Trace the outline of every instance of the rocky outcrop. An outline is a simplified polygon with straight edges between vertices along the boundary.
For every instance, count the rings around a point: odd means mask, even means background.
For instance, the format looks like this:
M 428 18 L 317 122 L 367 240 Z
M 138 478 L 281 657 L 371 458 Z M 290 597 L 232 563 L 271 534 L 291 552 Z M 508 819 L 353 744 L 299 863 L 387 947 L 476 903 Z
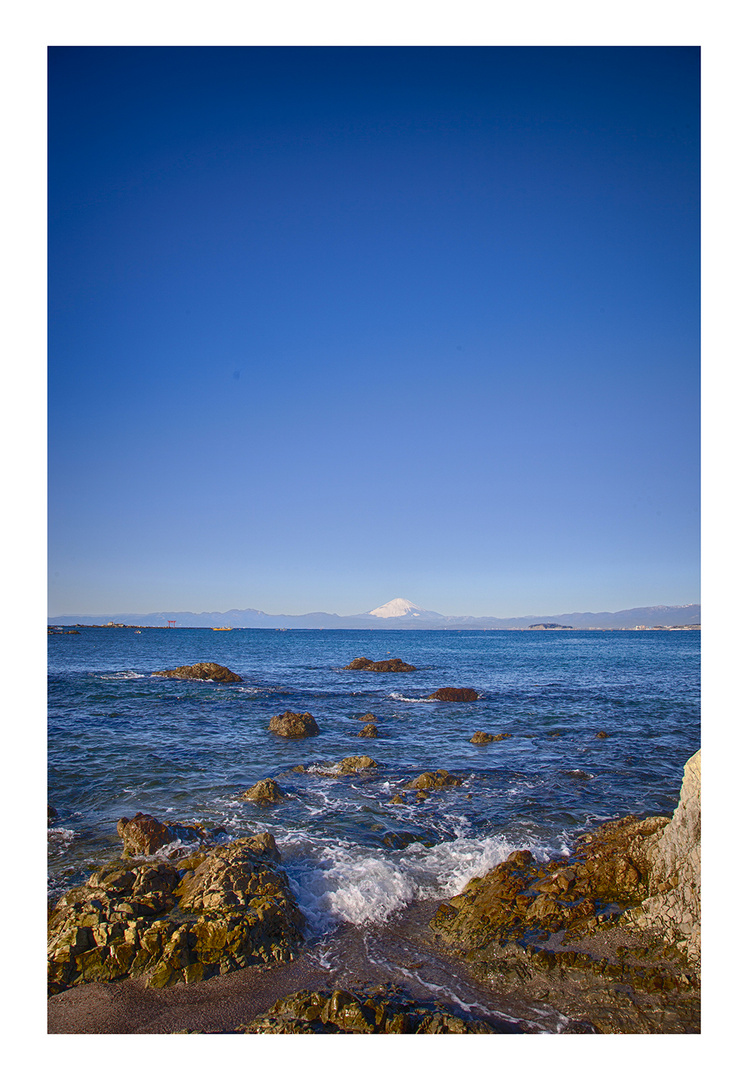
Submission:
M 153 672 L 153 676 L 158 676 L 191 680 L 200 680 L 227 683 L 235 683 L 243 681 L 241 677 L 224 666 L 209 662 L 179 667 L 174 669 Z
M 411 672 L 416 670 L 415 666 L 405 663 L 399 658 L 395 658 L 378 661 L 372 661 L 364 657 L 360 657 L 355 659 L 343 669 L 346 670 L 360 670 L 374 672 Z
M 249 789 L 239 796 L 242 800 L 268 804 L 281 802 L 285 797 L 284 793 L 276 781 L 270 778 L 267 778 L 258 782 Z
M 271 717 L 268 729 L 275 734 L 287 738 L 303 738 L 320 734 L 320 730 L 312 714 L 307 712 L 300 714 L 287 710 L 285 713 Z
M 642 819 L 631 816 L 609 823 L 580 838 L 571 856 L 539 863 L 529 851 L 517 851 L 483 877 L 472 879 L 462 893 L 440 906 L 430 925 L 443 944 L 475 963 L 487 981 L 536 989 L 548 1001 L 556 1000 L 567 1014 L 590 1021 L 598 1031 L 698 1031 L 700 814 L 699 807 L 700 754 L 686 764 L 680 802 L 672 819 L 657 817 Z
M 329 991 L 300 991 L 280 1000 L 265 1014 L 238 1029 L 240 1034 L 275 1033 L 281 1034 L 340 1033 L 370 1034 L 383 1033 L 424 1034 L 457 1033 L 494 1033 L 496 1029 L 484 1021 L 462 1018 L 441 1004 L 432 1002 L 417 1002 L 392 987 L 377 987 L 354 993 L 340 989 Z
M 297 955 L 301 944 L 304 921 L 279 863 L 280 856 L 272 834 L 264 833 L 198 852 L 177 862 L 119 859 L 92 873 L 86 884 L 68 891 L 53 909 L 49 924 L 49 985 L 51 994 L 83 982 L 109 981 L 147 973 L 149 985 L 161 987 L 181 982 L 194 982 L 254 964 L 289 961 Z
M 482 731 L 478 731 L 471 737 L 470 742 L 477 745 L 485 745 L 493 742 L 505 740 L 512 737 L 509 733 L 491 734 Z
M 428 700 L 434 700 L 454 702 L 471 702 L 479 699 L 479 695 L 477 691 L 471 688 L 442 687 L 428 696 Z
M 454 776 L 444 769 L 434 770 L 436 771 L 425 772 L 421 774 L 416 778 L 405 785 L 405 789 L 418 790 L 428 790 L 441 789 L 461 785 L 463 781 L 459 778 Z
M 357 737 L 378 738 L 378 730 L 376 725 L 372 723 L 368 723 L 363 726 L 361 730 L 357 733 Z

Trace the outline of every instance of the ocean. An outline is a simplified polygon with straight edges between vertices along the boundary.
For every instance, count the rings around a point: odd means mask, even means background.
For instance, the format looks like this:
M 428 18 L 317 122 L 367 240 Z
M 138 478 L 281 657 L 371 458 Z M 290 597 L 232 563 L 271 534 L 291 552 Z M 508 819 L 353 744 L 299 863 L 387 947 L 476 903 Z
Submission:
M 122 853 L 115 822 L 141 811 L 163 819 L 224 829 L 228 839 L 268 829 L 275 835 L 289 880 L 312 930 L 321 939 L 342 925 L 380 925 L 414 901 L 449 897 L 518 848 L 530 848 L 539 859 L 569 852 L 576 836 L 605 820 L 626 814 L 671 814 L 677 802 L 683 764 L 699 747 L 699 632 L 233 630 L 81 627 L 78 634 L 49 635 L 49 801 L 57 813 L 49 828 L 49 890 L 52 898 L 85 879 L 94 867 Z M 153 677 L 152 672 L 202 661 L 224 664 L 244 679 L 237 685 Z M 407 781 L 438 768 L 462 778 L 462 785 L 401 803 L 390 802 Z M 291 741 L 268 732 L 270 718 L 287 710 L 313 713 L 321 731 L 316 737 Z M 345 671 L 345 665 L 360 655 L 375 660 L 399 657 L 418 669 L 407 674 Z M 276 779 L 288 798 L 278 805 L 260 806 L 237 797 L 266 776 Z M 359 775 L 334 776 L 329 768 L 343 757 L 367 753 L 379 766 Z M 426 700 L 441 686 L 473 687 L 481 695 L 474 703 L 452 703 Z M 379 738 L 361 738 L 359 715 L 374 713 Z M 469 741 L 478 730 L 512 737 L 482 746 Z

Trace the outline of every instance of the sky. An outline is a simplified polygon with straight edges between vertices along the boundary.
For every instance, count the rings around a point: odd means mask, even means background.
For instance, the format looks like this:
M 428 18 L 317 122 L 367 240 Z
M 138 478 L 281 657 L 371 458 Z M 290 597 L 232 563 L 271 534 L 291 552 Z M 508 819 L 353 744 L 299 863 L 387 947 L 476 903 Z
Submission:
M 273 613 L 364 612 L 399 595 L 444 614 L 511 616 L 699 601 L 699 49 L 687 47 L 298 47 L 53 47 L 49 53 L 49 614 L 257 608 Z

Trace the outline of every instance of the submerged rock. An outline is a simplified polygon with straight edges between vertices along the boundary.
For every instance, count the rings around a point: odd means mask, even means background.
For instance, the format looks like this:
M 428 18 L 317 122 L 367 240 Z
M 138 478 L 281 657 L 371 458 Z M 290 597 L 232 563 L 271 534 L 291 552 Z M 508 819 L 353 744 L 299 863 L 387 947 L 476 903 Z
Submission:
M 153 672 L 153 676 L 158 676 L 191 680 L 202 680 L 227 683 L 243 682 L 241 677 L 224 666 L 209 662 L 207 663 L 197 663 L 193 665 L 179 667 L 171 670 Z
M 415 666 L 405 663 L 399 658 L 395 658 L 378 661 L 372 661 L 364 657 L 360 657 L 355 659 L 343 669 L 346 670 L 361 670 L 375 672 L 411 672 L 416 670 Z
M 55 906 L 49 921 L 49 985 L 51 994 L 83 982 L 109 981 L 147 973 L 149 985 L 161 987 L 181 982 L 193 982 L 260 963 L 291 961 L 300 949 L 304 920 L 279 864 L 280 856 L 272 834 L 266 833 L 240 839 L 179 861 L 143 862 L 126 859 L 116 860 L 92 874 L 85 885 L 70 890 Z
M 368 712 L 357 717 L 358 721 L 365 724 L 372 723 L 376 722 L 377 718 L 372 712 Z
M 269 724 L 269 730 L 277 735 L 288 738 L 303 738 L 319 734 L 320 730 L 312 714 L 307 712 L 300 714 L 288 710 L 284 713 L 272 717 Z
M 280 1034 L 339 1033 L 374 1034 L 379 1033 L 427 1034 L 452 1033 L 494 1033 L 497 1029 L 483 1020 L 463 1019 L 441 1003 L 415 1001 L 393 987 L 377 987 L 353 993 L 342 989 L 327 991 L 299 991 L 276 1002 L 268 1012 L 238 1029 L 239 1033 L 276 1033 Z
M 377 738 L 378 736 L 378 730 L 376 725 L 372 723 L 368 723 L 357 733 L 358 737 Z
M 421 774 L 416 778 L 405 785 L 406 789 L 415 789 L 421 791 L 457 786 L 463 783 L 462 779 L 454 776 L 444 769 L 440 769 L 435 771 L 425 772 Z
M 471 702 L 479 699 L 479 695 L 477 691 L 471 688 L 442 687 L 427 697 L 427 700 L 435 700 L 455 702 Z
M 470 742 L 477 745 L 485 745 L 490 743 L 507 739 L 513 737 L 508 733 L 504 733 L 492 735 L 482 731 L 478 731 L 471 737 Z
M 285 798 L 285 794 L 275 780 L 267 778 L 258 782 L 238 797 L 243 800 L 261 803 L 276 803 L 280 802 Z

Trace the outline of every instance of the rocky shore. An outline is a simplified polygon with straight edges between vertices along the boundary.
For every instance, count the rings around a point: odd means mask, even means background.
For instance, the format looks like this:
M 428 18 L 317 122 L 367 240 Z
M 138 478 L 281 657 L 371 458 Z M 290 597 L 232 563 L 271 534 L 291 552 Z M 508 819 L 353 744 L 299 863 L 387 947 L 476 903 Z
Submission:
M 541 1003 L 569 1019 L 569 1031 L 612 1033 L 698 1032 L 700 973 L 700 751 L 686 763 L 680 800 L 672 819 L 624 817 L 581 837 L 570 857 L 539 864 L 529 851 L 518 851 L 434 910 L 418 930 L 424 949 L 464 967 L 492 999 L 512 999 L 520 1012 Z M 266 832 L 225 843 L 195 826 L 174 825 L 140 814 L 117 823 L 124 853 L 60 898 L 49 918 L 49 986 L 52 1002 L 91 985 L 130 983 L 156 991 L 212 981 L 217 985 L 247 968 L 279 973 L 304 959 L 305 921 L 290 888 L 273 835 Z M 400 987 L 375 985 L 291 988 L 267 1005 L 267 993 L 231 1031 L 250 1033 L 492 1033 L 507 1028 L 465 1016 L 441 1001 L 415 999 Z M 433 770 L 407 785 L 418 793 L 461 784 L 445 770 Z M 269 777 L 239 797 L 259 800 L 284 797 Z M 334 769 L 351 774 L 378 767 L 372 759 L 361 755 L 338 762 Z M 169 1030 L 192 1031 L 212 1029 L 182 1024 Z M 393 836 L 392 847 L 408 844 L 410 837 Z

